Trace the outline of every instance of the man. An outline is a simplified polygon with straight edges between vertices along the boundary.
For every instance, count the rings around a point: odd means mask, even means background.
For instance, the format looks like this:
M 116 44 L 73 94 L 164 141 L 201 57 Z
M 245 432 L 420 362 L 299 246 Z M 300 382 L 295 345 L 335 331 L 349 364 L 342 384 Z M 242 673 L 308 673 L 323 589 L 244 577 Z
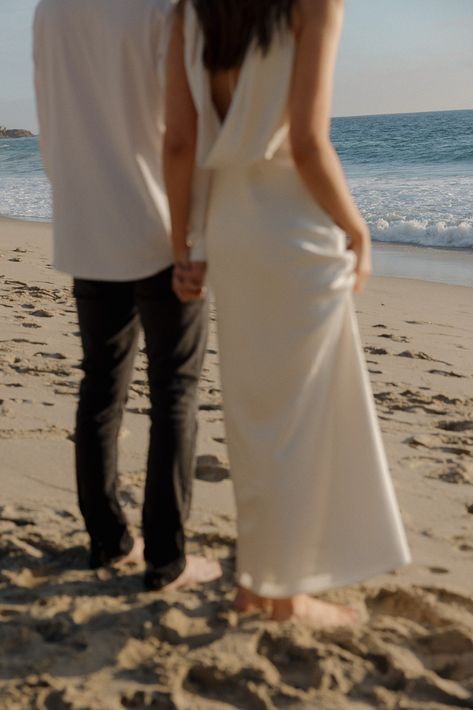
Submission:
M 205 582 L 220 575 L 218 564 L 200 557 L 185 557 L 183 526 L 189 512 L 195 455 L 197 385 L 205 350 L 207 314 L 204 299 L 181 302 L 172 291 L 172 251 L 169 239 L 169 214 L 161 174 L 161 146 L 163 130 L 163 90 L 160 67 L 165 45 L 171 0 L 42 0 L 37 7 L 34 25 L 35 76 L 41 145 L 45 168 L 52 184 L 54 216 L 54 266 L 74 276 L 74 287 L 84 358 L 76 425 L 76 473 L 79 503 L 90 538 L 90 567 L 140 560 L 143 556 L 142 541 L 131 536 L 117 496 L 117 441 L 137 344 L 140 320 L 144 330 L 149 367 L 151 426 L 143 515 L 145 585 L 151 589 Z M 184 273 L 185 289 L 190 282 Z

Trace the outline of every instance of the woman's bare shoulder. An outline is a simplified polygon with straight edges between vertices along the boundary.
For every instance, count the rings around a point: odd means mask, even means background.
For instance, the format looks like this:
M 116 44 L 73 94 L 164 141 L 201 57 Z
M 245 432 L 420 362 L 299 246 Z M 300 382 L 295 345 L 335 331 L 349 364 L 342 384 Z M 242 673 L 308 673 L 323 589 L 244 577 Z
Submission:
M 315 19 L 319 20 L 330 12 L 339 10 L 344 7 L 344 0 L 296 0 L 294 10 L 295 21 L 300 22 Z

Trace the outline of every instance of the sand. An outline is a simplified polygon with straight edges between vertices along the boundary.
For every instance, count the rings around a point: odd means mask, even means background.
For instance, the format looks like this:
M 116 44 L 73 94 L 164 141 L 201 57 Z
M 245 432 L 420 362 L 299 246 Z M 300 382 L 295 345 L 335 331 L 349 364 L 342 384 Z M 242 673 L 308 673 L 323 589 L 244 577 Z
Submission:
M 235 516 L 222 417 L 214 314 L 200 393 L 199 458 L 193 509 L 188 531 L 190 552 L 200 550 L 222 561 L 224 578 L 198 591 L 151 593 L 142 590 L 142 570 L 92 572 L 87 569 L 86 538 L 75 500 L 73 464 L 73 421 L 80 370 L 80 349 L 69 277 L 54 272 L 50 265 L 50 226 L 0 219 L 0 709 L 101 710 L 154 707 L 162 710 L 285 709 L 300 710 L 473 708 L 473 341 L 471 288 L 396 278 L 374 278 L 357 303 L 363 340 L 391 468 L 413 554 L 414 564 L 359 586 L 332 591 L 323 597 L 354 604 L 364 620 L 355 630 L 312 632 L 295 623 L 279 625 L 260 616 L 238 617 L 231 609 L 234 557 Z M 141 351 L 137 360 L 121 438 L 121 497 L 133 525 L 139 525 L 148 427 L 145 358 Z

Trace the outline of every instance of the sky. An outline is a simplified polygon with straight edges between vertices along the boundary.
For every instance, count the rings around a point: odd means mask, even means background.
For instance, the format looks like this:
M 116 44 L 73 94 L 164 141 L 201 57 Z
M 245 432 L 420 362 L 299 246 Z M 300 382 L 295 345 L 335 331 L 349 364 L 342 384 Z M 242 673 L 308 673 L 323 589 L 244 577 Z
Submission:
M 333 114 L 337 116 L 458 109 L 473 109 L 473 0 L 345 0 L 346 13 L 335 83 Z M 0 125 L 37 131 L 33 92 L 31 49 L 31 24 L 37 0 L 0 0 Z

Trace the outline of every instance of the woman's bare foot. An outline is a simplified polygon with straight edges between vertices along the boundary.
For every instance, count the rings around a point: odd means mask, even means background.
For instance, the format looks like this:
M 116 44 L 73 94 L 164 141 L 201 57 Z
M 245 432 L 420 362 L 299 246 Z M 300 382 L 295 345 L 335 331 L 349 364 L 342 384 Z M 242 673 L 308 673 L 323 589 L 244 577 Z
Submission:
M 202 556 L 191 556 L 186 556 L 186 565 L 179 577 L 169 584 L 163 587 L 163 591 L 170 591 L 186 587 L 190 587 L 211 582 L 221 577 L 222 571 L 219 561 L 214 560 L 210 560 Z
M 359 620 L 359 615 L 355 610 L 349 607 L 322 601 L 303 594 L 283 599 L 275 599 L 260 596 L 249 590 L 239 585 L 234 603 L 236 610 L 241 613 L 251 613 L 262 611 L 268 614 L 272 620 L 281 621 L 298 620 L 315 629 L 331 629 L 339 627 L 355 626 Z
M 129 566 L 142 564 L 144 560 L 144 539 L 140 536 L 135 538 L 134 537 L 132 549 L 125 555 L 114 561 L 111 565 L 113 568 L 118 569 Z
M 351 627 L 356 625 L 359 621 L 359 615 L 352 607 L 326 602 L 313 598 L 304 594 L 284 599 L 276 599 L 272 600 L 272 619 L 279 621 L 292 620 L 290 619 L 298 620 L 315 629 L 332 629 L 340 627 Z

